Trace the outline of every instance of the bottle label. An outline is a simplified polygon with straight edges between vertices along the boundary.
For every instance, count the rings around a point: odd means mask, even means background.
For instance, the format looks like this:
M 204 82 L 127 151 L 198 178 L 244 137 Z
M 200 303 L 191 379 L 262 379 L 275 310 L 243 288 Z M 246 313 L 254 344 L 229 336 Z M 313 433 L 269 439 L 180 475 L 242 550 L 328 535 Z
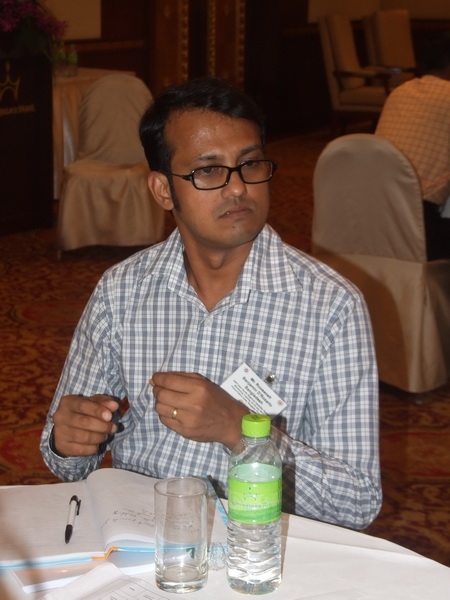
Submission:
M 253 482 L 243 481 L 229 476 L 228 483 L 228 510 L 229 518 L 238 522 L 252 524 L 262 524 L 271 522 L 278 519 L 281 514 L 281 501 L 282 491 L 281 478 L 265 482 Z

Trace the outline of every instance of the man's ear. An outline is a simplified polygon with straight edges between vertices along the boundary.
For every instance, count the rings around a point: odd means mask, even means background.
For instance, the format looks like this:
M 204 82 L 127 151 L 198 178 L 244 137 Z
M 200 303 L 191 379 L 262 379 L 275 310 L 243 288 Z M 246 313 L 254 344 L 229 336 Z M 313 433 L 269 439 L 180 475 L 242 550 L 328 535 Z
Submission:
M 166 175 L 156 171 L 150 171 L 148 178 L 148 186 L 156 202 L 166 211 L 171 211 L 174 207 L 171 195 L 169 183 Z

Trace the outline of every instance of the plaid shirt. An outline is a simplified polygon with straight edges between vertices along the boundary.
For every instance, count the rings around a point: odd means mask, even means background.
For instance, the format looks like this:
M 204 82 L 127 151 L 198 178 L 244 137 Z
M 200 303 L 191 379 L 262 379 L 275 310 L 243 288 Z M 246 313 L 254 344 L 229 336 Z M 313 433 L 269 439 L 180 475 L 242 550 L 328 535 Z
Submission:
M 392 91 L 385 103 L 376 130 L 376 134 L 391 141 L 409 160 L 417 172 L 422 191 L 422 198 L 440 205 L 450 196 L 450 82 L 430 74 L 407 82 Z
M 273 388 L 288 404 L 273 422 L 273 437 L 284 459 L 283 498 L 285 511 L 357 528 L 366 527 L 377 514 L 381 503 L 378 440 L 378 381 L 369 319 L 360 293 L 331 269 L 284 243 L 268 225 L 256 239 L 235 289 L 208 312 L 187 281 L 180 234 L 176 231 L 164 242 L 138 253 L 107 271 L 97 286 L 78 324 L 42 437 L 41 448 L 45 462 L 56 475 L 65 480 L 78 480 L 99 466 L 102 456 L 60 458 L 49 449 L 52 416 L 62 395 L 103 393 L 129 400 L 130 408 L 123 418 L 124 432 L 116 434 L 111 446 L 114 466 L 162 478 L 177 475 L 214 476 L 225 494 L 229 451 L 218 443 L 192 442 L 162 425 L 154 409 L 154 400 L 149 380 L 154 371 L 198 372 L 219 385 L 246 360 L 262 376 L 274 373 Z

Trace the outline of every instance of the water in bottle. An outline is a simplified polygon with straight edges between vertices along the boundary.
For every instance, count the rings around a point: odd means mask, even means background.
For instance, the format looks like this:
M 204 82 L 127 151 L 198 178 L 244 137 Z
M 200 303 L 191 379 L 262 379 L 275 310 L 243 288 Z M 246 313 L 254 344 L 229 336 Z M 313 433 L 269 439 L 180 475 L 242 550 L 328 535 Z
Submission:
M 227 576 L 229 584 L 235 591 L 248 594 L 262 594 L 274 591 L 281 581 L 281 516 L 282 462 L 278 451 L 270 437 L 271 424 L 269 416 L 251 414 L 244 416 L 242 423 L 243 440 L 230 457 L 228 479 L 228 539 Z
M 70 44 L 67 54 L 67 76 L 76 76 L 78 68 L 78 55 L 75 44 Z

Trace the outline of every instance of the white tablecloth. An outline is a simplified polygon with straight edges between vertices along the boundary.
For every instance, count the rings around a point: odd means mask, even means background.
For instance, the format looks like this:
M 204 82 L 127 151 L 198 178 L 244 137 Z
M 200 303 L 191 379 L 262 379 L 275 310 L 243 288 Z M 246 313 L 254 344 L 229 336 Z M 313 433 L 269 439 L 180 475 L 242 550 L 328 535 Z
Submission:
M 119 73 L 127 73 L 134 76 L 134 72 L 99 69 L 79 68 L 76 76 L 70 77 L 55 76 L 53 82 L 53 141 L 54 163 L 54 197 L 59 198 L 64 167 L 76 158 L 78 142 L 78 112 L 82 97 L 95 80 L 110 74 Z
M 387 541 L 350 530 L 293 516 L 283 515 L 284 550 L 283 555 L 283 580 L 278 590 L 263 597 L 284 600 L 450 600 L 450 569 L 434 561 L 425 558 L 411 551 Z M 242 600 L 243 596 L 231 590 L 226 583 L 226 573 L 224 569 L 217 571 L 210 570 L 206 587 L 190 596 L 194 600 Z M 25 595 L 15 584 L 5 571 L 0 577 L 0 600 L 16 598 L 38 598 L 42 593 Z M 154 583 L 154 572 L 135 576 Z

